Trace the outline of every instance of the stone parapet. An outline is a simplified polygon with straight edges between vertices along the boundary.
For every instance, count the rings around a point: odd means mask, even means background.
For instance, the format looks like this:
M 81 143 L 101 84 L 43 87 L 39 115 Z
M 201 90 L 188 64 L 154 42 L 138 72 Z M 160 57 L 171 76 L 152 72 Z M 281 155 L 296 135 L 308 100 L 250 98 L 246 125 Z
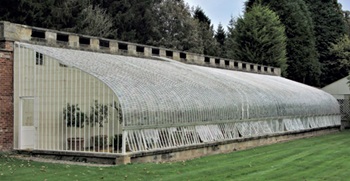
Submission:
M 168 58 L 186 63 L 224 69 L 240 71 L 263 74 L 280 76 L 281 72 L 280 68 L 262 65 L 240 61 L 224 58 L 208 56 L 189 52 L 185 52 L 176 50 L 133 43 L 96 37 L 77 34 L 29 26 L 12 23 L 4 21 L 0 21 L 0 40 L 18 41 L 57 47 L 76 49 L 99 52 L 132 56 L 147 57 L 156 56 Z

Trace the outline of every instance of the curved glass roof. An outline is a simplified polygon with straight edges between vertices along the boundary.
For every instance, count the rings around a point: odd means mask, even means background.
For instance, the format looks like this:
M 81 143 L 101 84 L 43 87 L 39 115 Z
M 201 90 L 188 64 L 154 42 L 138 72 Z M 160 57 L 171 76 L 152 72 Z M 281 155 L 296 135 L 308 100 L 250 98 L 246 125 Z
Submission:
M 255 119 L 290 116 L 303 116 L 333 114 L 339 114 L 339 106 L 335 98 L 321 90 L 277 76 L 264 75 L 219 69 L 186 64 L 164 58 L 150 59 L 91 52 L 34 45 L 22 43 L 17 44 L 29 48 L 56 59 L 63 64 L 80 69 L 100 79 L 114 91 L 120 102 L 123 114 L 123 120 L 126 126 L 151 125 L 170 125 L 217 121 Z

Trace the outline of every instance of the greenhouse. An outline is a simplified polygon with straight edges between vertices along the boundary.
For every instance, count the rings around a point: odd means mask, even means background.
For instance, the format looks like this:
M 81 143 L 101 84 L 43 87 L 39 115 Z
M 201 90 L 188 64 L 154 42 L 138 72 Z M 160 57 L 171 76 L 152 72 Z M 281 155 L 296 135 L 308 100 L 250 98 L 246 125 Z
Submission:
M 14 52 L 14 112 L 15 119 L 14 144 L 16 149 L 27 149 L 72 152 L 85 152 L 121 155 L 131 153 L 139 153 L 205 144 L 267 135 L 338 126 L 340 125 L 339 105 L 331 95 L 318 89 L 277 76 L 266 75 L 212 68 L 186 64 L 165 58 L 143 58 L 51 47 L 16 42 Z

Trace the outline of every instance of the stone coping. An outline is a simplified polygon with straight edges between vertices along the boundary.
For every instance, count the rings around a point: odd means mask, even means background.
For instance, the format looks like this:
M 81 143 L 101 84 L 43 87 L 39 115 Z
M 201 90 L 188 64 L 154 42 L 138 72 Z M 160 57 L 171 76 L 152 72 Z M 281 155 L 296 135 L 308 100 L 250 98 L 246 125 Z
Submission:
M 168 58 L 186 63 L 210 67 L 254 73 L 280 76 L 281 72 L 280 68 L 251 63 L 229 59 L 181 51 L 164 48 L 145 45 L 122 41 L 90 36 L 42 28 L 28 26 L 4 21 L 0 21 L 0 41 L 16 41 L 49 46 L 66 48 L 97 52 L 140 57 L 161 57 Z

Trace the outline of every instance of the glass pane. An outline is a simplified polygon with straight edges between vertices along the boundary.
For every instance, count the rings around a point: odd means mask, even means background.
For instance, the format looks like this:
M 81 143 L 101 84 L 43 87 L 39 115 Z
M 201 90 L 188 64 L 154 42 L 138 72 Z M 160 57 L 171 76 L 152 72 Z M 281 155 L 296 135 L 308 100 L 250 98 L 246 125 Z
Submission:
M 34 99 L 23 99 L 22 106 L 22 126 L 34 126 Z

